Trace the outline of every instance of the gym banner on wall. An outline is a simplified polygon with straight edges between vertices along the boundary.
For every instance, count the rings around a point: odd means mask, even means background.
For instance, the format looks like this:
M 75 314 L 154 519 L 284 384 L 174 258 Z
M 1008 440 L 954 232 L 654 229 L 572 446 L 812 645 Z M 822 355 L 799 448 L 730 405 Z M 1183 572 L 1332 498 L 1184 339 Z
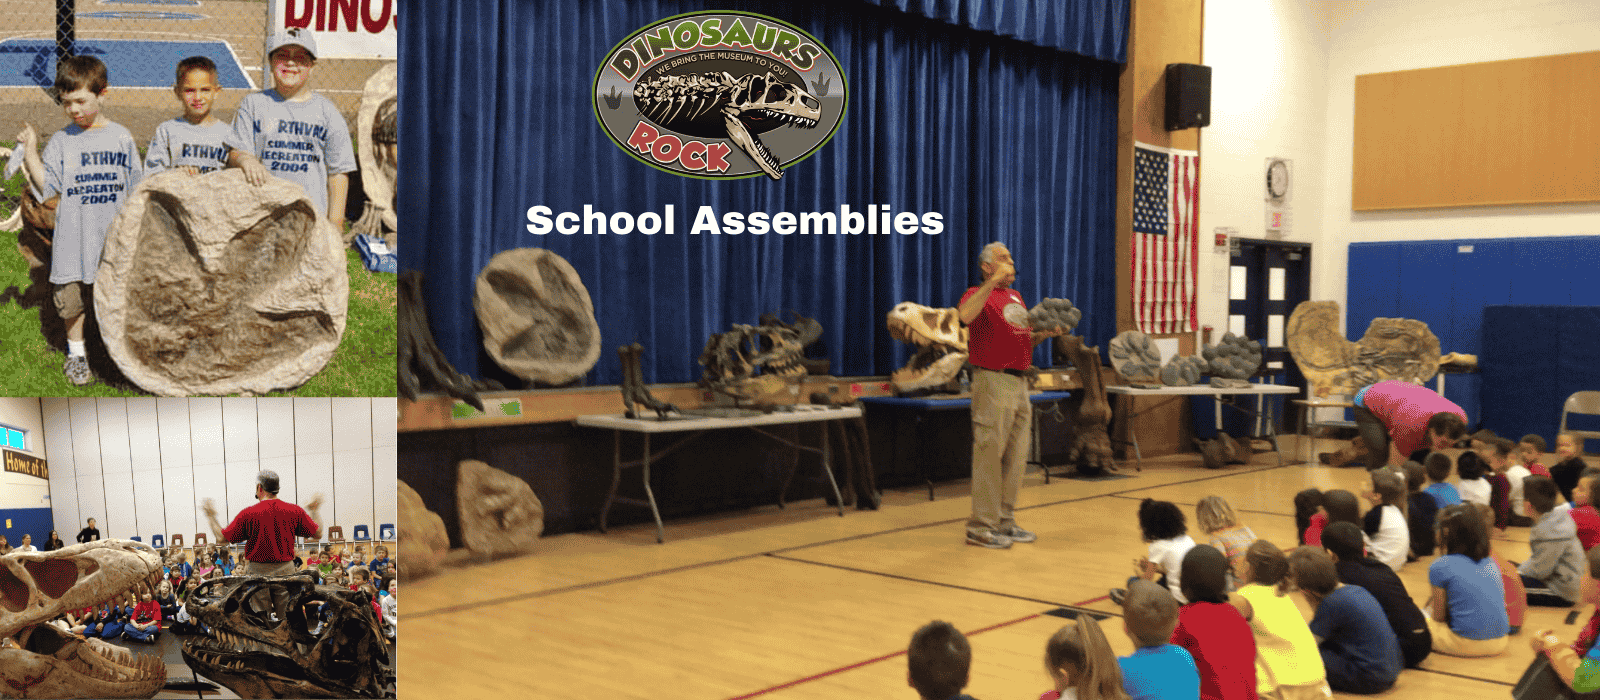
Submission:
M 44 459 L 12 450 L 6 449 L 4 453 L 4 461 L 5 471 L 23 474 L 48 480 L 49 474 L 47 463 Z

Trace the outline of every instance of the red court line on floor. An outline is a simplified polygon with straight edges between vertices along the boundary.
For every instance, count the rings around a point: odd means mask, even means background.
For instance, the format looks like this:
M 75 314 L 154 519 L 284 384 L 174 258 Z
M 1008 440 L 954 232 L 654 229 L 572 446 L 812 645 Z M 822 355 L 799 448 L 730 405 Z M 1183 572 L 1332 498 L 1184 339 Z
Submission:
M 906 651 L 902 650 L 888 654 L 834 669 L 747 694 L 733 697 L 729 700 L 745 700 L 845 672 L 904 655 Z M 1032 614 L 1027 616 L 964 633 L 969 637 L 974 635 L 1041 617 L 1041 614 Z

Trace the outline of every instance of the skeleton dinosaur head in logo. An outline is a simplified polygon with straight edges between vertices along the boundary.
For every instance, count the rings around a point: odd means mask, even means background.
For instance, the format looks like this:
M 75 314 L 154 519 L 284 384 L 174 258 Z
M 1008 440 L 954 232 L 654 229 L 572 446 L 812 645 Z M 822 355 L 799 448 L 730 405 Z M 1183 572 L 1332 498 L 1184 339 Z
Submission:
M 909 391 L 950 383 L 968 359 L 968 330 L 961 325 L 956 308 L 932 308 L 911 302 L 901 302 L 887 314 L 886 325 L 893 338 L 916 345 L 918 349 L 905 367 L 891 374 L 891 383 L 900 391 Z
M 799 86 L 776 79 L 771 72 L 761 75 L 747 75 L 736 79 L 728 72 L 708 73 L 696 75 L 668 75 L 639 83 L 633 92 L 640 113 L 666 128 L 685 133 L 726 136 L 739 146 L 762 171 L 776 181 L 782 177 L 779 160 L 759 138 L 758 133 L 783 126 L 811 129 L 818 126 L 821 102 Z
M 299 697 L 385 697 L 392 680 L 392 663 L 367 594 L 333 586 L 318 586 L 307 576 L 279 577 L 228 577 L 205 582 L 192 594 L 186 606 L 189 614 L 212 629 L 214 638 L 197 637 L 184 641 L 182 657 L 197 673 L 226 686 L 244 698 Z
M 44 698 L 150 698 L 166 684 L 165 666 L 157 656 L 138 656 L 97 639 L 86 640 L 47 623 L 68 612 L 98 607 L 107 602 L 122 605 L 128 595 L 151 592 L 161 579 L 161 560 L 151 548 L 140 543 L 122 540 L 101 540 L 48 552 L 14 553 L 0 557 L 0 696 Z

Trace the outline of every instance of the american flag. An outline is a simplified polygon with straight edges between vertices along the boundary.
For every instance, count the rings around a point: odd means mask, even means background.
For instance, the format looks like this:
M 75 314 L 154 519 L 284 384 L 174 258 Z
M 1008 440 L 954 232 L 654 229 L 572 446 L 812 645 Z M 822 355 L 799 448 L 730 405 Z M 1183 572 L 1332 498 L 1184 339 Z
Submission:
M 1192 332 L 1197 325 L 1196 290 L 1198 255 L 1198 152 L 1162 148 L 1136 143 L 1132 249 L 1132 298 L 1136 325 L 1139 331 L 1155 334 Z

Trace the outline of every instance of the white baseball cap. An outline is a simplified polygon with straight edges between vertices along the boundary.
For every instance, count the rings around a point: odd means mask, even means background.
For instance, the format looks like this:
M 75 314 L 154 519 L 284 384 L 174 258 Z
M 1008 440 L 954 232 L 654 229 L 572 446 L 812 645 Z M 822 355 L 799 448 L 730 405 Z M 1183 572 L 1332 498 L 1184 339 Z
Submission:
M 274 33 L 269 44 L 267 54 L 270 58 L 272 53 L 285 46 L 295 45 L 304 48 L 315 60 L 317 56 L 317 50 L 313 33 L 309 30 L 297 27 L 291 27 Z

